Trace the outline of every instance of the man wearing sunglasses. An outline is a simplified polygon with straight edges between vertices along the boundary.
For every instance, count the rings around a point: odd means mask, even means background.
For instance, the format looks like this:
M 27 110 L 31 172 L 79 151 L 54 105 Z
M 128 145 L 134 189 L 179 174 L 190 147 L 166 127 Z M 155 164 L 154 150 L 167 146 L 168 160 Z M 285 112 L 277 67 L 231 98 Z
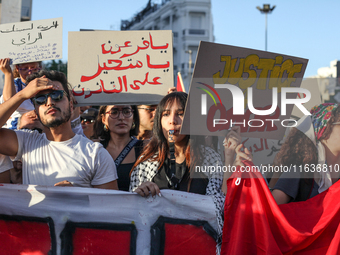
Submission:
M 157 107 L 157 105 L 138 105 L 137 108 L 138 110 L 140 123 L 137 138 L 140 140 L 147 140 L 151 138 L 152 136 L 152 130 L 154 121 L 155 111 Z
M 94 124 L 96 119 L 98 115 L 98 110 L 95 108 L 87 108 L 80 116 L 80 118 L 83 131 L 84 135 L 91 140 L 94 134 Z
M 10 156 L 14 160 L 22 160 L 22 171 L 23 184 L 31 184 L 51 186 L 67 186 L 90 187 L 109 189 L 118 189 L 117 184 L 117 174 L 115 165 L 113 159 L 100 143 L 95 143 L 80 135 L 77 135 L 72 131 L 70 119 L 73 108 L 73 104 L 70 100 L 69 89 L 66 77 L 63 73 L 55 71 L 41 71 L 28 77 L 26 88 L 20 91 L 7 101 L 0 105 L 0 125 L 3 125 L 7 119 L 13 112 L 24 100 L 31 99 L 34 105 L 35 111 L 44 128 L 43 135 L 36 131 L 16 131 L 0 128 L 0 153 Z
M 139 123 L 140 121 L 139 128 L 137 138 L 137 139 L 142 140 L 150 140 L 152 136 L 152 132 L 154 121 L 155 114 L 157 106 L 157 104 L 155 105 L 138 105 L 137 107 L 139 115 Z M 175 86 L 171 88 L 170 87 L 167 93 L 169 93 L 167 94 L 177 91 Z

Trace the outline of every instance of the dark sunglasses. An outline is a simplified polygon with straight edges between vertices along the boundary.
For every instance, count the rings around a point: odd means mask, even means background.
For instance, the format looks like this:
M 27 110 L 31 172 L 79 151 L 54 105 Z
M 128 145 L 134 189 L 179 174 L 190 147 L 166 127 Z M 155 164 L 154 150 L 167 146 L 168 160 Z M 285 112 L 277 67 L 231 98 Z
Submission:
M 95 120 L 93 119 L 80 118 L 82 123 L 86 124 L 90 124 L 95 122 Z
M 37 103 L 35 104 L 40 105 L 46 104 L 48 97 L 51 97 L 51 99 L 57 102 L 58 101 L 62 100 L 64 93 L 66 94 L 67 93 L 63 90 L 57 90 L 50 92 L 50 93 L 38 95 L 34 97 L 31 99 L 33 103 Z

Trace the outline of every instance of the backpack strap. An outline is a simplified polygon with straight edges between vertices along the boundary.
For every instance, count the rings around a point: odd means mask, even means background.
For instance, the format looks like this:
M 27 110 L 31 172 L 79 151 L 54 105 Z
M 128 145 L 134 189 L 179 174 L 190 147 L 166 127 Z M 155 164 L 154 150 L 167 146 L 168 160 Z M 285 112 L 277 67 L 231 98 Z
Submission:
M 116 168 L 118 168 L 121 163 L 131 150 L 137 143 L 140 140 L 138 140 L 134 137 L 130 137 L 132 138 L 129 142 L 121 152 L 114 162 L 115 162 Z

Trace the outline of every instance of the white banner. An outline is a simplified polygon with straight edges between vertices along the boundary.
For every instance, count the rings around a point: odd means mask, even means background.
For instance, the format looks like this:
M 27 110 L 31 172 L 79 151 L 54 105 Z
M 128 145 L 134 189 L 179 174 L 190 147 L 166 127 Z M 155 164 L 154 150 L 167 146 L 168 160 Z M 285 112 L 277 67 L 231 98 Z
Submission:
M 153 249 L 169 250 L 173 246 L 168 246 L 178 238 L 184 238 L 188 233 L 188 240 L 182 242 L 188 245 L 191 241 L 199 249 L 204 249 L 199 245 L 209 245 L 209 250 L 215 250 L 215 241 L 211 234 L 217 230 L 217 224 L 214 205 L 212 197 L 177 191 L 162 190 L 162 196 L 144 198 L 134 193 L 97 189 L 70 187 L 50 187 L 27 185 L 0 184 L 0 240 L 1 254 L 20 254 L 13 250 L 17 249 L 35 254 L 43 254 L 47 251 L 53 254 L 77 254 L 76 249 L 93 249 L 96 254 L 112 254 L 119 249 L 135 250 L 135 254 L 150 254 L 151 240 Z M 202 230 L 201 225 L 209 234 L 204 237 L 204 243 L 200 238 L 201 234 L 195 234 Z M 164 221 L 166 226 L 162 235 L 159 225 L 164 225 Z M 125 243 L 124 233 L 132 233 Z M 117 229 L 122 232 L 112 237 Z M 164 241 L 166 231 L 174 236 L 167 236 Z M 163 235 L 163 241 L 156 239 Z M 159 216 L 164 216 L 159 224 Z M 152 226 L 158 221 L 158 227 Z M 44 230 L 44 224 L 50 227 Z M 171 230 L 171 226 L 176 226 L 175 230 Z M 85 229 L 86 234 L 80 231 Z M 69 253 L 70 249 L 75 253 Z M 193 251 L 196 255 L 199 251 Z M 105 248 L 106 253 L 101 250 Z M 90 239 L 91 235 L 96 236 Z

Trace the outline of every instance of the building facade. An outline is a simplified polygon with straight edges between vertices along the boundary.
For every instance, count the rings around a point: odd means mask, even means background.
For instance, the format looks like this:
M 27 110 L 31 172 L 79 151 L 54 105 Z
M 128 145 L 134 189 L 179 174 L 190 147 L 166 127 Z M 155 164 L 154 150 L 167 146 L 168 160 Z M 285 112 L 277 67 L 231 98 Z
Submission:
M 321 96 L 322 102 L 325 102 L 340 103 L 340 61 L 336 60 L 334 60 L 330 62 L 330 66 L 328 67 L 322 67 L 317 70 L 317 75 L 309 77 L 307 78 L 312 78 L 317 79 L 317 81 L 319 88 Z
M 157 4 L 153 3 L 149 0 L 145 8 L 129 20 L 121 20 L 121 30 L 172 30 L 173 34 L 173 49 L 174 77 L 175 83 L 178 71 L 181 73 L 186 91 L 188 92 L 194 66 L 200 41 L 214 42 L 212 14 L 211 11 L 211 0 L 162 0 L 161 4 Z
M 0 0 L 0 24 L 11 23 L 19 22 L 23 21 L 27 21 L 31 20 L 32 0 Z

